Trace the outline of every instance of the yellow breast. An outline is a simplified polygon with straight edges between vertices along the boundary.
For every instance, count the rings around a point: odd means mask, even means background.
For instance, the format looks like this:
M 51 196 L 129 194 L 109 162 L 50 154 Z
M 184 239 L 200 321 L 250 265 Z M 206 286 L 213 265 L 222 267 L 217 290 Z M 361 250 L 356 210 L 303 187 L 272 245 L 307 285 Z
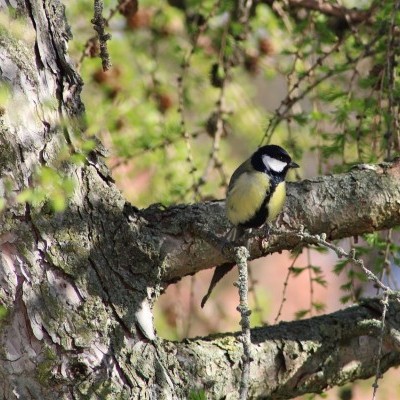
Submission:
M 236 180 L 233 186 L 227 195 L 226 204 L 226 213 L 228 218 L 233 225 L 244 223 L 253 217 L 258 210 L 259 210 L 268 191 L 270 186 L 269 181 L 265 173 L 259 172 L 245 172 Z
M 271 197 L 269 202 L 268 205 L 268 216 L 267 220 L 270 222 L 274 220 L 278 215 L 281 211 L 284 205 L 286 197 L 286 193 L 285 180 L 277 185 L 275 190 Z

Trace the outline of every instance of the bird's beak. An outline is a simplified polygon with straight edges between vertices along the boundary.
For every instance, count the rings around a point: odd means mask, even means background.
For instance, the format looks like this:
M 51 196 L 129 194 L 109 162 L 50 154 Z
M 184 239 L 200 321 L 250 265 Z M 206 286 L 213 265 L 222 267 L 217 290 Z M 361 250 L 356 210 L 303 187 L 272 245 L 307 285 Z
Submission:
M 289 168 L 299 168 L 300 166 L 296 163 L 292 161 L 289 165 Z

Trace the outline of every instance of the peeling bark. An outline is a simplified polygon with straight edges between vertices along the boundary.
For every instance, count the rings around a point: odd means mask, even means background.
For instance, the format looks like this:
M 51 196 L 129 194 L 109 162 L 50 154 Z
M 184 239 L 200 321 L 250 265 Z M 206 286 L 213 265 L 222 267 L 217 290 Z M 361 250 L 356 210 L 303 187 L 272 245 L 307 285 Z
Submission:
M 84 165 L 67 162 L 60 155 L 80 151 L 75 144 L 85 130 L 81 118 L 84 111 L 79 95 L 82 83 L 69 61 L 66 53 L 69 30 L 60 0 L 39 2 L 28 0 L 24 2 L 11 2 L 6 29 L 0 26 L 0 63 L 1 85 L 7 94 L 7 102 L 0 105 L 0 195 L 6 199 L 6 207 L 0 214 L 0 303 L 5 312 L 0 322 L 0 397 L 10 399 L 138 398 L 143 399 L 186 398 L 193 387 L 203 388 L 216 398 L 235 395 L 238 385 L 241 351 L 234 335 L 229 334 L 177 343 L 150 341 L 144 337 L 135 315 L 158 296 L 162 285 L 199 270 L 226 262 L 217 245 L 207 238 L 208 232 L 222 233 L 227 229 L 221 202 L 176 206 L 164 210 L 154 206 L 140 212 L 125 202 L 102 162 L 103 151 L 100 145 L 90 153 Z M 253 330 L 256 358 L 251 367 L 251 390 L 254 396 L 285 398 L 373 374 L 375 367 L 370 361 L 376 350 L 379 311 L 366 303 L 330 316 Z M 312 233 L 325 232 L 334 239 L 399 225 L 399 162 L 391 164 L 289 185 L 288 205 L 278 224 L 289 229 L 297 229 L 301 223 Z M 75 180 L 76 189 L 64 213 L 54 213 L 46 200 L 34 206 L 16 201 L 16 196 L 25 189 L 34 187 L 36 166 L 47 166 Z M 399 364 L 398 335 L 397 300 L 392 299 L 389 316 L 390 328 L 387 333 L 382 363 L 384 368 Z M 252 258 L 298 245 L 296 236 L 288 234 L 269 237 L 268 245 L 260 246 L 260 240 L 253 238 L 251 248 Z M 8 16 L 4 2 L 0 2 L 1 11 Z

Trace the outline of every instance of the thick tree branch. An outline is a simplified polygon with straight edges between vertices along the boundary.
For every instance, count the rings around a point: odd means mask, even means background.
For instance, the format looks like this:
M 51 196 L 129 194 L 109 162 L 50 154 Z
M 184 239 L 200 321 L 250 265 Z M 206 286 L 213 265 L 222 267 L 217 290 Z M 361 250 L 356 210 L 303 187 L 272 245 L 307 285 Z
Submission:
M 318 393 L 330 387 L 358 379 L 363 379 L 374 376 L 377 364 L 371 362 L 378 354 L 382 307 L 379 299 L 369 299 L 360 304 L 332 314 L 268 327 L 252 329 L 253 357 L 250 375 L 250 398 L 287 399 L 311 392 Z M 240 354 L 240 344 L 237 339 L 239 333 L 231 335 L 221 335 L 211 338 L 188 340 L 183 343 L 165 343 L 166 350 L 176 355 L 181 365 L 177 371 L 187 384 L 189 390 L 194 387 L 205 389 L 209 398 L 221 398 L 237 392 L 239 386 L 241 361 Z M 398 298 L 392 296 L 389 306 L 385 329 L 381 359 L 382 372 L 393 366 L 400 365 L 400 304 Z M 186 365 L 192 365 L 193 369 L 187 369 Z
M 85 164 L 69 163 L 58 155 L 66 149 L 75 154 L 74 135 L 82 136 L 80 120 L 83 110 L 79 95 L 83 83 L 70 64 L 66 54 L 68 33 L 63 7 L 59 0 L 40 2 L 27 0 L 23 2 L 9 2 L 12 16 L 0 36 L 1 79 L 10 87 L 0 114 L 0 193 L 7 201 L 0 215 L 0 288 L 1 320 L 0 397 L 9 399 L 104 398 L 111 396 L 122 398 L 168 398 L 168 392 L 178 393 L 178 398 L 186 398 L 192 386 L 203 387 L 212 398 L 237 392 L 240 375 L 241 350 L 235 335 L 221 335 L 212 339 L 199 339 L 178 343 L 166 342 L 158 349 L 141 335 L 136 314 L 146 303 L 159 295 L 159 285 L 208 267 L 230 261 L 221 251 L 218 237 L 228 230 L 222 201 L 163 209 L 155 206 L 140 212 L 126 204 L 101 160 L 100 146 L 89 154 Z M 379 302 L 369 301 L 360 306 L 319 318 L 253 330 L 254 360 L 251 364 L 250 395 L 283 398 L 374 374 L 376 365 L 370 361 L 378 353 L 381 312 Z M 354 235 L 398 225 L 400 221 L 399 162 L 355 170 L 347 174 L 322 177 L 289 185 L 287 206 L 278 223 L 283 229 L 294 230 L 303 225 L 312 233 L 326 232 L 331 239 Z M 17 201 L 16 196 L 28 188 L 35 188 L 38 165 L 74 179 L 76 186 L 65 212 L 55 213 L 49 205 L 51 194 L 34 204 Z M 389 306 L 381 359 L 381 371 L 399 363 L 399 305 L 393 297 Z M 271 235 L 266 246 L 253 234 L 250 248 L 252 257 L 297 246 L 299 235 L 288 233 L 280 236 Z M 19 31 L 24 20 L 24 37 L 14 37 Z
M 294 249 L 301 244 L 301 239 L 295 233 L 302 226 L 312 234 L 326 233 L 329 240 L 355 236 L 400 225 L 400 158 L 392 163 L 376 165 L 361 165 L 347 173 L 324 176 L 288 184 L 287 203 L 276 224 L 286 232 L 279 235 L 271 234 L 266 241 L 261 239 L 266 237 L 265 228 L 253 232 L 249 244 L 251 259 L 258 258 L 273 252 Z M 223 202 L 210 202 L 201 204 L 172 207 L 164 210 L 153 206 L 137 214 L 146 221 L 143 233 L 148 235 L 156 230 L 163 235 L 156 240 L 159 247 L 161 281 L 168 282 L 176 280 L 186 275 L 232 261 L 224 253 L 217 236 L 222 237 L 229 228 L 224 213 Z

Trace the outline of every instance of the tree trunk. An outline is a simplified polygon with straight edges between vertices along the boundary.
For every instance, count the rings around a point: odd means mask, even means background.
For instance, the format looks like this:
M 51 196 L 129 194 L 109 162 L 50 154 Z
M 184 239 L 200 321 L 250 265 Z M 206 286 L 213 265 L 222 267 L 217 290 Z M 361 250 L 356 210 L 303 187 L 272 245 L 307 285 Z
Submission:
M 190 392 L 202 389 L 212 398 L 235 398 L 240 381 L 241 347 L 233 334 L 176 343 L 160 341 L 153 337 L 151 315 L 147 309 L 167 283 L 200 270 L 228 262 L 207 232 L 223 232 L 226 227 L 220 202 L 174 207 L 164 210 L 154 207 L 139 212 L 126 202 L 114 184 L 102 160 L 103 152 L 100 144 L 80 162 L 71 160 L 78 155 L 84 130 L 83 117 L 84 109 L 80 99 L 82 82 L 67 57 L 66 49 L 70 34 L 62 5 L 58 0 L 14 2 L 7 9 L 1 0 L 0 7 L 5 18 L 0 29 L 1 108 L 0 113 L 0 192 L 6 203 L 0 215 L 0 282 L 1 320 L 0 397 L 7 399 L 129 399 L 188 398 Z M 379 303 L 371 301 L 331 315 L 252 331 L 256 357 L 251 366 L 251 394 L 256 397 L 288 398 L 308 391 L 319 391 L 331 385 L 373 375 L 376 367 L 371 361 L 377 352 L 380 312 Z M 394 163 L 290 185 L 288 206 L 279 223 L 289 230 L 283 241 L 272 234 L 267 245 L 260 246 L 255 236 L 252 241 L 251 251 L 253 259 L 269 252 L 297 246 L 301 239 L 289 231 L 303 224 L 313 233 L 326 233 L 333 239 L 398 225 L 400 221 L 400 164 Z M 50 205 L 52 195 L 39 197 L 33 205 L 16 197 L 26 189 L 34 189 L 42 185 L 37 167 L 44 167 L 74 181 L 75 189 L 65 211 L 56 214 Z M 399 336 L 398 301 L 392 298 L 381 361 L 383 370 L 399 363 Z M 354 199 L 361 202 L 354 208 Z

